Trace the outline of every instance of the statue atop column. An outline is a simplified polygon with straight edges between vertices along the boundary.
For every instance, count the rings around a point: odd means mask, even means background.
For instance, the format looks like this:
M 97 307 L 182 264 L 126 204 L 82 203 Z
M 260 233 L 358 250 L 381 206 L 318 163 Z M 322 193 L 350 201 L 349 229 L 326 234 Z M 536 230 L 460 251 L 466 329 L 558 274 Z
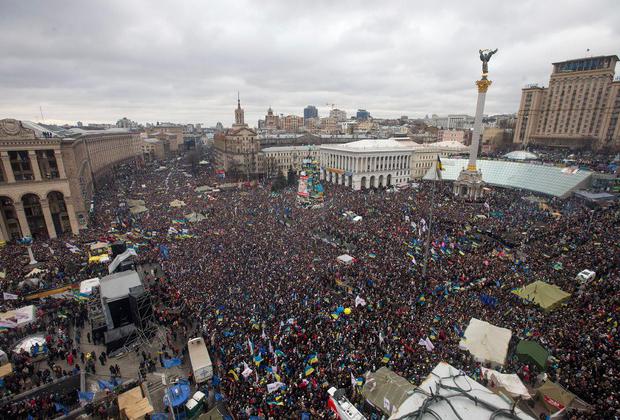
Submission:
M 479 50 L 480 58 L 482 62 L 482 76 L 485 80 L 488 73 L 488 63 L 493 55 L 499 50 L 497 49 L 493 50 L 487 49 L 481 50 L 483 49 Z

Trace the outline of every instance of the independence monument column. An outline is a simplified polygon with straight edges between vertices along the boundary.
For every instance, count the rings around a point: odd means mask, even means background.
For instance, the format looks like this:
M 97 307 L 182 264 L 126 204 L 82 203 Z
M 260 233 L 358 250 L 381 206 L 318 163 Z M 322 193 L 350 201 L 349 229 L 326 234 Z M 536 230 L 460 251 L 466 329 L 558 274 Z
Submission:
M 482 129 L 482 117 L 485 103 L 486 93 L 492 82 L 487 78 L 488 74 L 488 63 L 492 55 L 496 53 L 498 49 L 492 50 L 479 50 L 482 66 L 482 75 L 481 79 L 475 82 L 478 89 L 478 94 L 470 154 L 467 168 L 462 170 L 454 184 L 454 195 L 474 201 L 481 199 L 483 196 L 483 182 L 481 172 L 477 169 L 476 164 Z

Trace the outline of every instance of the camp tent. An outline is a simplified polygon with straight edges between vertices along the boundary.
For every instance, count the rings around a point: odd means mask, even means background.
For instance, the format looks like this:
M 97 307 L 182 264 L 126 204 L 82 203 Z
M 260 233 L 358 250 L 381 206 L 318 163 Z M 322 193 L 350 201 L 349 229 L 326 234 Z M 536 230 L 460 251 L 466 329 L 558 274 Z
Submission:
M 183 207 L 187 204 L 185 202 L 177 199 L 174 200 L 170 202 L 170 204 L 171 207 Z
M 132 248 L 127 248 L 127 250 L 120 254 L 115 257 L 115 258 L 110 265 L 109 264 L 108 270 L 110 274 L 113 273 L 120 264 L 127 259 L 133 256 L 137 256 L 137 255 L 136 251 Z
M 28 324 L 32 322 L 36 319 L 36 307 L 33 305 L 29 305 L 20 308 L 5 312 L 0 313 L 0 326 L 7 328 L 13 328 L 22 326 Z
M 557 286 L 540 281 L 536 281 L 522 288 L 513 291 L 513 293 L 524 299 L 539 305 L 545 311 L 554 309 L 555 308 L 567 300 L 571 295 L 568 293 L 563 291 Z
M 126 202 L 129 207 L 145 206 L 145 201 L 143 200 L 137 200 L 130 199 L 126 200 Z
M 547 360 L 549 356 L 549 353 L 546 349 L 536 342 L 528 340 L 523 340 L 519 342 L 516 348 L 516 354 L 519 360 L 526 363 L 532 363 L 536 365 L 540 370 L 545 370 Z
M 531 397 L 526 386 L 523 383 L 517 374 L 504 374 L 492 369 L 481 367 L 482 377 L 488 380 L 490 389 L 494 390 L 496 389 L 506 394 L 515 399 L 519 398 L 524 399 L 530 399 Z
M 464 333 L 464 337 L 459 344 L 459 348 L 463 350 L 468 350 L 477 361 L 481 363 L 488 363 L 493 366 L 504 365 L 512 332 L 508 329 L 495 326 L 489 323 L 472 317 Z
M 136 206 L 134 207 L 130 207 L 130 210 L 131 214 L 140 214 L 145 212 L 149 210 L 144 206 Z
M 107 249 L 109 245 L 107 242 L 103 242 L 99 241 L 100 242 L 96 242 L 90 245 L 90 250 L 93 251 L 98 251 L 102 250 Z
M 191 223 L 193 223 L 201 221 L 207 219 L 207 217 L 200 213 L 193 212 L 188 214 L 187 214 L 184 216 L 187 221 Z
M 536 397 L 551 414 L 555 413 L 565 408 L 582 411 L 592 411 L 592 406 L 591 406 L 568 391 L 558 384 L 551 381 L 547 380 L 540 387 L 536 389 Z
M 92 292 L 93 287 L 98 287 L 100 284 L 100 279 L 96 277 L 97 278 L 93 278 L 85 280 L 80 283 L 80 294 L 86 295 L 90 295 Z
M 389 420 L 416 418 L 416 412 L 422 408 L 427 408 L 437 416 L 432 416 L 430 411 L 422 412 L 419 417 L 425 419 L 439 418 L 443 420 L 500 418 L 499 411 L 510 412 L 511 418 L 525 420 L 533 420 L 535 419 L 517 407 L 513 407 L 513 403 L 508 399 L 493 392 L 467 375 L 462 371 L 444 362 L 440 362 L 410 396 L 400 405 L 399 409 L 390 416 Z M 454 389 L 462 391 L 464 395 L 460 395 Z M 494 409 L 498 410 L 493 417 Z
M 385 367 L 382 367 L 374 372 L 368 373 L 362 389 L 362 394 L 369 403 L 389 416 L 398 410 L 402 403 L 408 399 L 414 392 L 416 387 L 404 378 Z
M 347 265 L 348 265 L 354 262 L 354 258 L 351 256 L 347 254 L 344 254 L 337 257 L 337 261 L 340 263 Z
M 36 335 L 30 336 L 23 339 L 13 348 L 13 352 L 20 354 L 23 350 L 24 351 L 31 354 L 32 356 L 36 355 L 31 353 L 33 348 L 38 345 L 39 349 L 38 355 L 44 352 L 43 348 L 46 343 L 45 337 L 41 334 Z

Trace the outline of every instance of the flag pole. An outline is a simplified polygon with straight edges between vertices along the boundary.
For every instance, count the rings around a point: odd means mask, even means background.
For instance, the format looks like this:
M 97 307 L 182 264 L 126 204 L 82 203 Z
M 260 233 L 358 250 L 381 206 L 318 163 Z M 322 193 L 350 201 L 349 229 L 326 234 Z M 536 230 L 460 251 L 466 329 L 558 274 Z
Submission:
M 425 251 L 422 272 L 422 277 L 426 285 L 426 280 L 428 261 L 430 250 L 430 245 L 431 233 L 433 226 L 433 210 L 434 206 L 435 190 L 437 178 L 438 168 L 437 167 L 434 172 L 433 170 L 434 176 L 432 183 L 431 196 L 429 214 L 429 221 L 425 246 Z M 435 168 L 437 165 L 437 159 L 435 162 Z M 438 160 L 438 154 L 437 157 Z

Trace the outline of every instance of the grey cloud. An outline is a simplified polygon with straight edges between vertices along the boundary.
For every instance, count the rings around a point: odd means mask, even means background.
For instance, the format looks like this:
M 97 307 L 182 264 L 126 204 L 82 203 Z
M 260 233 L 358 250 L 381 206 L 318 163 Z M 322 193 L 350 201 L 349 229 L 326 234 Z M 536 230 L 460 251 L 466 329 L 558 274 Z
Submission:
M 320 1 L 316 2 L 288 1 L 181 1 L 4 1 L 0 7 L 0 115 L 36 120 L 40 104 L 47 119 L 66 121 L 113 121 L 124 116 L 143 122 L 161 120 L 230 124 L 237 90 L 241 92 L 247 120 L 254 124 L 270 104 L 276 112 L 301 114 L 305 104 L 316 104 L 325 115 L 328 101 L 350 112 L 364 107 L 377 117 L 460 112 L 473 113 L 476 92 L 473 82 L 479 75 L 478 48 L 497 47 L 501 50 L 490 63 L 494 84 L 487 98 L 487 113 L 516 112 L 522 86 L 529 82 L 547 83 L 551 62 L 585 55 L 588 47 L 592 54 L 618 54 L 620 9 L 614 0 L 546 2 L 535 1 L 503 2 Z

